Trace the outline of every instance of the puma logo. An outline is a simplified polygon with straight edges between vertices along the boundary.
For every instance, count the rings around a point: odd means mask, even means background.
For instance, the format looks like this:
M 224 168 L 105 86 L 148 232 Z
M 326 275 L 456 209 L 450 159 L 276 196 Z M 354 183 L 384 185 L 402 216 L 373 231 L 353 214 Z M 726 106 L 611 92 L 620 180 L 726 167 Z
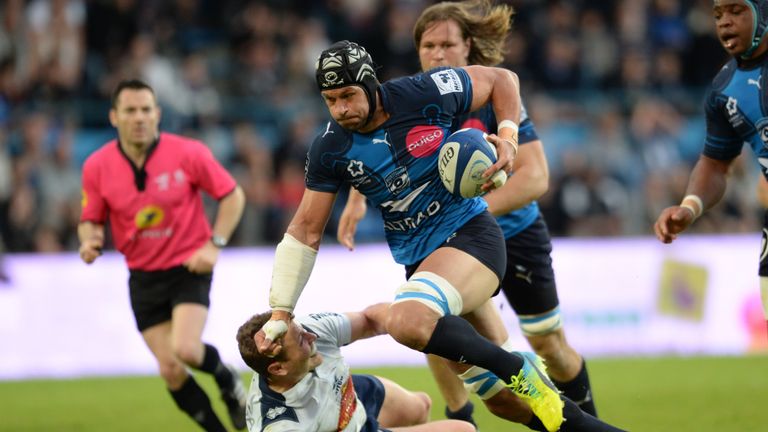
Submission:
M 754 85 L 760 90 L 761 90 L 761 86 L 759 80 L 755 80 L 750 78 L 747 80 L 747 84 L 750 85 Z
M 516 265 L 515 268 L 516 272 L 515 273 L 515 277 L 521 279 L 525 281 L 529 284 L 532 284 L 532 271 L 521 265 Z
M 391 147 L 391 145 L 387 139 L 387 132 L 385 132 L 384 137 L 384 139 L 373 138 L 372 141 L 373 144 L 385 144 L 390 147 Z
M 331 134 L 335 132 L 330 130 L 331 124 L 332 123 L 328 122 L 327 125 L 325 132 L 322 135 L 323 139 L 327 134 Z

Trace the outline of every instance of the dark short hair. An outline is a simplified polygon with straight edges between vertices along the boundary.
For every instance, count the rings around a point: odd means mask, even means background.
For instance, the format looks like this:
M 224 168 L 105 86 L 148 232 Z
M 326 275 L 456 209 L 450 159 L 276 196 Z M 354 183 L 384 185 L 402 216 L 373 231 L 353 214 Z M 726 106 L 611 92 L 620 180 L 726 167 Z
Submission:
M 142 90 L 144 89 L 149 90 L 155 97 L 155 93 L 153 89 L 150 85 L 143 81 L 138 79 L 129 79 L 120 81 L 112 93 L 111 98 L 111 107 L 116 108 L 117 101 L 119 96 L 123 90 L 127 89 L 134 90 Z
M 276 361 L 282 361 L 285 353 L 281 351 L 276 357 L 268 357 L 259 352 L 254 339 L 254 335 L 263 328 L 266 322 L 270 320 L 271 316 L 271 312 L 265 312 L 253 316 L 240 326 L 236 337 L 240 354 L 244 362 L 253 370 L 266 378 L 269 374 L 267 368 Z

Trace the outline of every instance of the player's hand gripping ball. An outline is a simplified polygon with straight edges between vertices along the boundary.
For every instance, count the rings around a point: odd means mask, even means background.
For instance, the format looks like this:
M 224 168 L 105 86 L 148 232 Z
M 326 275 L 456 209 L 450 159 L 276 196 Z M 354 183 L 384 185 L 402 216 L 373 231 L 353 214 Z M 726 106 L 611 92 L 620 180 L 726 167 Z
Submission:
M 450 135 L 440 149 L 438 167 L 440 177 L 444 185 L 451 194 L 466 198 L 476 197 L 485 193 L 480 187 L 490 179 L 483 177 L 483 173 L 498 160 L 495 146 L 486 139 L 487 134 L 478 129 L 466 128 L 457 131 Z M 500 171 L 491 176 L 497 188 L 503 185 L 506 180 L 506 173 Z

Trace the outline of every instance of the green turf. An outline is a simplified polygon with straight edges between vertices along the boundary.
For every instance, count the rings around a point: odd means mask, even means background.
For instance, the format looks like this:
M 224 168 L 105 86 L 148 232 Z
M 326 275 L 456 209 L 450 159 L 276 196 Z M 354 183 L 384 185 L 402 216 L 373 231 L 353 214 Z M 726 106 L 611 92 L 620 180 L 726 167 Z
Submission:
M 768 356 L 716 358 L 604 359 L 590 361 L 590 372 L 600 415 L 608 421 L 631 431 L 674 432 L 685 431 L 708 432 L 768 430 Z M 194 431 L 194 424 L 178 411 L 158 377 L 122 377 L 69 380 L 41 380 L 0 382 L 0 431 L 54 431 L 58 432 L 73 431 Z M 430 374 L 423 368 L 382 368 L 359 370 L 355 372 L 379 374 L 395 380 L 407 387 L 429 392 L 434 399 L 433 418 L 442 418 L 443 407 Z M 483 432 L 522 431 L 526 428 L 504 422 L 490 415 L 477 403 L 476 416 Z M 224 406 L 218 398 L 213 380 L 201 375 L 198 379 L 214 400 L 216 411 L 225 416 Z

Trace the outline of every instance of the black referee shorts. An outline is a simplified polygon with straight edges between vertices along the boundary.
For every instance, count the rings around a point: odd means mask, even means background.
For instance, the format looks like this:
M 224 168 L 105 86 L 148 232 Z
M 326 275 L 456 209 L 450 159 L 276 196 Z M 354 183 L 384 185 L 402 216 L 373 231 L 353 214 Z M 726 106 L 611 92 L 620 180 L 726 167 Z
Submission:
M 186 267 L 178 266 L 166 270 L 150 271 L 130 270 L 129 284 L 131 304 L 137 326 L 140 332 L 150 327 L 170 320 L 174 306 L 183 303 L 196 303 L 207 307 L 211 304 L 209 297 L 212 279 L 212 273 L 206 274 L 199 274 L 191 273 Z

